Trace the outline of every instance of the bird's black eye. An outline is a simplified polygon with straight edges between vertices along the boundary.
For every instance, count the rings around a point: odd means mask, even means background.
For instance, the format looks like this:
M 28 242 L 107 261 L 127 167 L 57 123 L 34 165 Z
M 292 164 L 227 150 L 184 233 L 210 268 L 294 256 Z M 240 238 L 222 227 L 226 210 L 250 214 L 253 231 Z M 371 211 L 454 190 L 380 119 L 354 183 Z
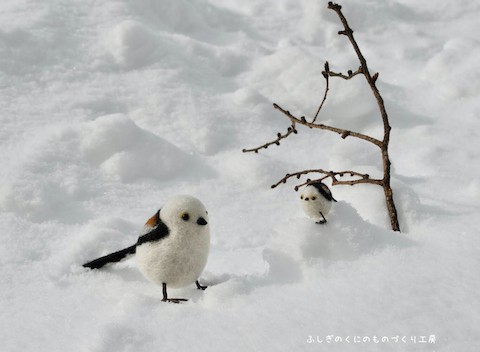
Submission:
M 182 213 L 181 217 L 184 221 L 188 221 L 190 218 L 189 214 L 187 213 Z
M 315 200 L 316 198 L 314 195 L 311 199 L 311 200 Z
M 303 195 L 299 198 L 303 200 L 304 196 L 303 198 Z

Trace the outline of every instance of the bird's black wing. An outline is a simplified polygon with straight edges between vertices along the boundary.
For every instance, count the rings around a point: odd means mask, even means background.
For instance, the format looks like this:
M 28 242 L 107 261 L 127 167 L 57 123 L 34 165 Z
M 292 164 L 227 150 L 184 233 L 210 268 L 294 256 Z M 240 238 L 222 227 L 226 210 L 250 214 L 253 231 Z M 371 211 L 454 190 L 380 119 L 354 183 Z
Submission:
M 136 245 L 138 246 L 148 242 L 157 241 L 161 240 L 169 235 L 169 230 L 165 223 L 162 222 L 160 218 L 160 210 L 159 210 L 155 219 L 156 221 L 156 225 L 152 230 L 145 234 L 139 237 Z
M 113 253 L 104 256 L 96 259 L 87 263 L 83 264 L 83 267 L 94 269 L 97 269 L 102 267 L 109 263 L 119 262 L 130 254 L 136 254 L 136 247 L 142 244 L 147 242 L 156 241 L 160 240 L 165 237 L 169 235 L 169 230 L 167 226 L 161 221 L 160 216 L 160 209 L 153 218 L 152 218 L 146 223 L 150 226 L 153 226 L 152 230 L 145 234 L 139 237 L 137 243 L 129 247 Z
M 168 236 L 169 232 L 167 225 L 160 219 L 160 209 L 155 216 L 151 218 L 147 224 L 153 226 L 152 230 L 143 235 L 139 237 L 137 243 L 129 247 L 116 252 L 111 253 L 87 263 L 83 264 L 83 268 L 98 269 L 104 266 L 109 263 L 114 263 L 118 262 L 123 259 L 130 254 L 135 254 L 137 247 L 144 243 L 148 242 L 157 241 Z
M 321 182 L 316 182 L 318 183 L 312 183 L 311 185 L 315 187 L 327 200 L 337 202 L 333 197 L 333 196 L 329 188 L 325 184 Z
M 121 250 L 96 259 L 90 262 L 83 264 L 83 268 L 84 267 L 92 269 L 96 269 L 100 268 L 109 263 L 117 262 L 123 259 L 129 254 L 134 254 L 136 251 L 136 245 L 134 245 L 127 248 Z

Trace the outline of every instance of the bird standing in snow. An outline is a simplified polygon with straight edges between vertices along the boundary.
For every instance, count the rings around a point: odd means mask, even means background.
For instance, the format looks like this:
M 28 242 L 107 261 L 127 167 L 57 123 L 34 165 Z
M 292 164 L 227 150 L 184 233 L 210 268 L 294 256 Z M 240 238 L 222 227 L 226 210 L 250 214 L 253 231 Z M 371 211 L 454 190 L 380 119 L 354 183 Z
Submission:
M 209 251 L 210 239 L 208 220 L 208 213 L 202 203 L 196 198 L 186 195 L 180 195 L 171 199 L 154 215 L 145 223 L 145 233 L 139 237 L 137 243 L 129 247 L 94 260 L 82 266 L 93 269 L 101 268 L 108 263 L 117 262 L 132 254 L 136 254 L 137 263 L 140 270 L 145 277 L 154 283 L 161 284 L 163 289 L 163 301 L 179 303 L 188 299 L 178 298 L 168 298 L 167 287 L 182 287 L 195 282 L 198 289 L 204 290 L 208 287 L 200 285 L 198 279 L 206 264 Z
M 325 217 L 329 212 L 332 206 L 332 202 L 337 200 L 334 199 L 330 190 L 324 183 L 320 182 L 316 182 L 308 185 L 304 188 L 302 192 L 300 197 L 303 210 L 305 214 L 314 219 L 319 220 L 315 223 L 322 224 L 327 222 Z

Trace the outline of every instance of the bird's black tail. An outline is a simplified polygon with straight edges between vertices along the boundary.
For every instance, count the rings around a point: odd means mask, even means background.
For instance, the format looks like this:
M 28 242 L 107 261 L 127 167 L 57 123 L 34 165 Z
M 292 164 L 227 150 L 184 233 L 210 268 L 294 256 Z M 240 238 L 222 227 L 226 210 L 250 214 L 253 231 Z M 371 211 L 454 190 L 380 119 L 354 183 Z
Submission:
M 83 267 L 94 269 L 96 269 L 100 268 L 109 263 L 117 262 L 123 259 L 129 254 L 134 254 L 136 251 L 136 244 L 134 245 L 129 247 L 113 253 L 104 256 L 96 259 L 87 263 L 83 264 Z

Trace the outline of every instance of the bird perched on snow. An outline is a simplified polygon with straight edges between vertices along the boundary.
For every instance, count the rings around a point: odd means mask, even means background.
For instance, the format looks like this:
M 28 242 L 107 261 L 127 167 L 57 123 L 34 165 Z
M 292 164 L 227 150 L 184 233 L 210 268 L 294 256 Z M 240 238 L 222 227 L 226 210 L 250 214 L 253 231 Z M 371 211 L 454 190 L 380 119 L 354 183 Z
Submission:
M 138 267 L 144 276 L 152 282 L 162 285 L 163 291 L 163 301 L 178 303 L 188 300 L 180 298 L 168 298 L 167 287 L 182 287 L 195 282 L 198 289 L 204 290 L 208 287 L 200 285 L 198 279 L 206 264 L 209 251 L 210 239 L 208 220 L 208 213 L 199 199 L 186 195 L 179 195 L 171 199 L 156 213 L 146 222 L 144 234 L 139 237 L 137 243 L 129 247 L 94 260 L 83 265 L 88 268 L 95 269 L 100 268 L 109 263 L 117 262 L 132 254 L 136 255 Z
M 317 224 L 323 224 L 327 222 L 325 217 L 329 212 L 332 206 L 332 202 L 337 200 L 334 199 L 330 190 L 324 183 L 320 182 L 316 182 L 308 185 L 304 188 L 302 192 L 300 197 L 303 210 L 305 214 L 314 219 L 318 219 Z

